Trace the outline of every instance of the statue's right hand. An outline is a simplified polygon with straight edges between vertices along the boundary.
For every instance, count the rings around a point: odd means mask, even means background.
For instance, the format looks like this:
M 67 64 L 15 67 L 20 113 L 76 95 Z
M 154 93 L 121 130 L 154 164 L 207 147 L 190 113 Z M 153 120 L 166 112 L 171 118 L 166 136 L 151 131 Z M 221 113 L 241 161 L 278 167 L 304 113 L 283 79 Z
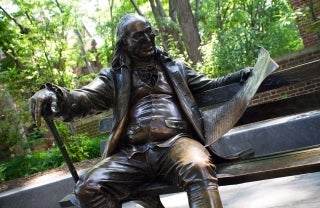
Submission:
M 29 109 L 33 118 L 35 122 L 36 126 L 40 127 L 41 125 L 41 116 L 45 116 L 54 114 L 58 112 L 57 98 L 56 94 L 52 91 L 48 90 L 47 88 L 43 88 L 34 94 L 29 100 Z

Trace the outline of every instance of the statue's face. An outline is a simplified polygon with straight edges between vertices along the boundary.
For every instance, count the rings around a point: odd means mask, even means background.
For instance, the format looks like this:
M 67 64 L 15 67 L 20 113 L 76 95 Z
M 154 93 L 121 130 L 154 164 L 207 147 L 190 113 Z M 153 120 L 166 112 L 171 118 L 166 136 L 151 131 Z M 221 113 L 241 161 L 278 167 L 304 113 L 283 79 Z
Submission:
M 155 40 L 154 42 L 155 36 L 154 31 L 149 23 L 140 19 L 138 20 L 132 21 L 131 23 L 127 25 L 126 32 L 127 30 L 126 36 L 124 40 L 129 56 L 134 59 L 137 60 L 145 61 L 153 57 L 155 53 Z

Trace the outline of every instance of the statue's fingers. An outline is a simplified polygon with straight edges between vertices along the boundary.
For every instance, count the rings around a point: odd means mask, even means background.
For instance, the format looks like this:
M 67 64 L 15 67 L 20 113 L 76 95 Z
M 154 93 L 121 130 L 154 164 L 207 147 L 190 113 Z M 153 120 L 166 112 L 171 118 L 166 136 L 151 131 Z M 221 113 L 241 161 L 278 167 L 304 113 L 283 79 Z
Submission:
M 59 110 L 58 109 L 57 98 L 56 94 L 52 93 L 51 98 L 51 110 L 53 113 L 57 113 Z
M 34 110 L 34 114 L 35 118 L 36 126 L 40 127 L 41 125 L 41 116 L 42 106 L 43 102 L 42 99 L 37 99 L 35 103 Z
M 29 103 L 29 111 L 31 114 L 33 121 L 36 122 L 35 119 L 35 108 L 34 110 L 35 106 L 35 100 L 32 98 L 30 98 L 29 101 L 28 105 Z

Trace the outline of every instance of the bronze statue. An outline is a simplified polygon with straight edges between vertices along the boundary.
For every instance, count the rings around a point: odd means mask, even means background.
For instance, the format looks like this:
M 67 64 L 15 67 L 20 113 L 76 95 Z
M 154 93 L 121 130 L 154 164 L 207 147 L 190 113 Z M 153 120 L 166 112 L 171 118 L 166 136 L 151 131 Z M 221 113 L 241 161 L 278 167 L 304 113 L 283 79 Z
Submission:
M 56 85 L 49 84 L 34 95 L 30 100 L 31 110 L 37 124 L 39 125 L 41 113 L 44 104 L 50 104 L 54 117 L 59 117 L 66 121 L 100 111 L 113 109 L 113 128 L 101 161 L 81 176 L 75 187 L 75 192 L 81 207 L 121 207 L 121 202 L 130 196 L 130 193 L 140 185 L 156 178 L 161 178 L 181 187 L 187 192 L 190 207 L 197 208 L 203 208 L 222 207 L 218 188 L 214 162 L 204 145 L 204 130 L 202 117 L 192 94 L 232 83 L 245 81 L 251 75 L 251 70 L 247 69 L 236 72 L 222 78 L 210 79 L 197 73 L 183 64 L 171 59 L 166 52 L 155 46 L 155 33 L 149 22 L 144 17 L 134 14 L 128 14 L 121 19 L 117 29 L 117 41 L 111 68 L 102 70 L 98 76 L 89 84 L 79 89 L 71 91 Z

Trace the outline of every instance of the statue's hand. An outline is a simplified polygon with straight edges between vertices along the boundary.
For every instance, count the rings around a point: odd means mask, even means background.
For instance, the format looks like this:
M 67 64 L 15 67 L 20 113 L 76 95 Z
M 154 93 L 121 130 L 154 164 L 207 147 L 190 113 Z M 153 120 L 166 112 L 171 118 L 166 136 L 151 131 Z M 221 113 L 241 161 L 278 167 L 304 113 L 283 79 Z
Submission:
M 243 84 L 253 73 L 253 68 L 249 67 L 246 68 L 245 67 L 242 71 L 241 69 L 240 76 L 240 83 Z
M 35 122 L 36 126 L 40 127 L 41 125 L 41 116 L 48 115 L 52 115 L 58 112 L 57 98 L 56 94 L 52 91 L 46 88 L 43 88 L 34 94 L 29 100 L 29 109 L 33 118 Z

